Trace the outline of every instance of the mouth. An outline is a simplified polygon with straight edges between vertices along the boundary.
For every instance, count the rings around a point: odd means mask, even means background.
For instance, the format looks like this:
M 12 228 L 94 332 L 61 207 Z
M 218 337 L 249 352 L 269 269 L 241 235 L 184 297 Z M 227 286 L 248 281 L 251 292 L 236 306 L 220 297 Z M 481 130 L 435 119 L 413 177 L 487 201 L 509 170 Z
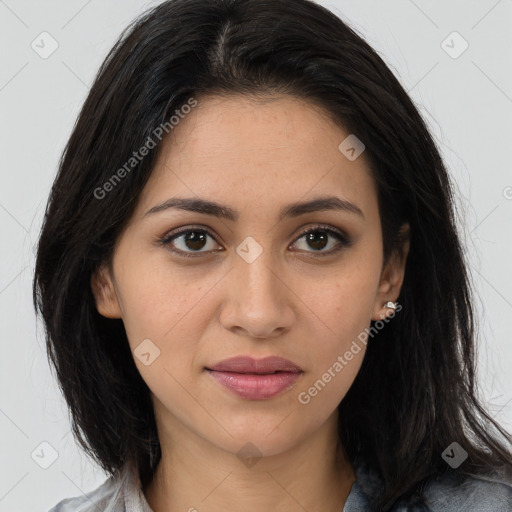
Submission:
M 287 359 L 280 357 L 272 356 L 261 359 L 256 359 L 249 356 L 237 356 L 217 363 L 213 366 L 207 368 L 207 370 L 248 374 L 273 374 L 278 372 L 297 373 L 303 372 L 298 365 Z
M 213 366 L 205 368 L 212 377 L 231 392 L 242 398 L 250 400 L 264 400 L 285 392 L 294 386 L 304 372 L 298 365 L 286 359 L 274 356 L 258 360 L 248 356 L 238 356 L 221 362 Z

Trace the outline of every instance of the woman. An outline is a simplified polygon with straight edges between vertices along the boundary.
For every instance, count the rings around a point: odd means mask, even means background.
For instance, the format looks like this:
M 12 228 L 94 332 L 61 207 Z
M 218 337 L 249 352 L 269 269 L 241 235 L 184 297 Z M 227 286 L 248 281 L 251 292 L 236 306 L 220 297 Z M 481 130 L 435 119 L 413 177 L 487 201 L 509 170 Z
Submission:
M 34 284 L 34 302 L 46 325 L 49 357 L 72 414 L 74 434 L 86 452 L 111 476 L 102 486 L 85 496 L 63 500 L 52 511 L 85 510 L 174 512 L 180 510 L 393 511 L 512 510 L 511 436 L 488 415 L 476 396 L 474 344 L 476 338 L 470 282 L 455 220 L 451 181 L 434 142 L 415 106 L 377 53 L 336 16 L 313 2 L 302 0 L 170 0 L 147 12 L 120 38 L 102 66 L 69 140 L 52 190 L 39 243 Z

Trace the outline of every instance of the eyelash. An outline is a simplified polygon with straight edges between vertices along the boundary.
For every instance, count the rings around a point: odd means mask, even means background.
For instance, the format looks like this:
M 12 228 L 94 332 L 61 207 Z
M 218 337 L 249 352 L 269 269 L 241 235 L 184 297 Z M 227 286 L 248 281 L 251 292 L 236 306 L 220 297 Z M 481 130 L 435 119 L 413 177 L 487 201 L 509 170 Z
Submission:
M 327 252 L 312 251 L 315 257 L 319 256 L 320 257 L 333 255 L 343 249 L 351 246 L 352 242 L 349 238 L 340 231 L 334 229 L 327 225 L 318 224 L 312 228 L 306 229 L 300 232 L 294 242 L 294 244 L 302 237 L 310 233 L 320 231 L 332 236 L 340 242 L 335 248 Z M 190 232 L 205 233 L 215 240 L 214 236 L 208 229 L 204 228 L 187 227 L 187 228 L 172 232 L 163 237 L 158 239 L 158 242 L 172 252 L 183 257 L 197 257 L 208 253 L 204 252 L 189 253 L 180 250 L 174 249 L 171 244 L 172 241 L 182 235 Z

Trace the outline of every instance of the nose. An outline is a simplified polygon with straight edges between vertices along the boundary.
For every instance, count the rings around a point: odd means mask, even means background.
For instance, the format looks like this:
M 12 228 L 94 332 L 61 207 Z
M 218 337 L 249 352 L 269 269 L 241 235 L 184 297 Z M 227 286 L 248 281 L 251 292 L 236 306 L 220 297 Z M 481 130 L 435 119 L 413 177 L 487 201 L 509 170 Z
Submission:
M 235 266 L 230 273 L 220 317 L 223 327 L 238 334 L 253 338 L 264 339 L 276 337 L 289 330 L 293 322 L 294 316 L 293 300 L 294 294 L 282 270 L 270 261 L 270 256 L 265 251 L 254 261 L 248 263 L 241 258 L 236 259 Z

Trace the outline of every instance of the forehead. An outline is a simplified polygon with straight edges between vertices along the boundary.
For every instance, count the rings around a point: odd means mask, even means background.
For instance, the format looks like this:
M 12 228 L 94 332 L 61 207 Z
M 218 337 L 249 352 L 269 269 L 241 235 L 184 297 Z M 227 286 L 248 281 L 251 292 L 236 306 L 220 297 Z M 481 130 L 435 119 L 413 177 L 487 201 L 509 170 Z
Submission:
M 159 157 L 141 198 L 144 207 L 175 195 L 198 196 L 246 209 L 249 204 L 279 207 L 285 203 L 333 194 L 356 203 L 364 210 L 374 210 L 377 201 L 375 184 L 363 153 L 354 160 L 348 159 L 339 147 L 350 134 L 335 123 L 321 107 L 288 95 L 269 98 L 253 98 L 236 96 L 198 98 L 198 104 L 182 117 L 163 141 Z

